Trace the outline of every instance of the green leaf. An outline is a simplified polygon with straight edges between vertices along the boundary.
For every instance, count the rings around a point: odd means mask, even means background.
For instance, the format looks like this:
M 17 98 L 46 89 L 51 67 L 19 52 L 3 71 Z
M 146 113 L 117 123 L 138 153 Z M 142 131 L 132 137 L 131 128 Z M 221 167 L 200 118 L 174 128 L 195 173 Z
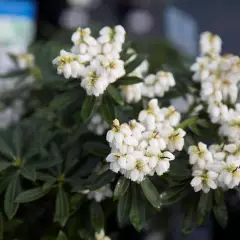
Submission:
M 130 191 L 127 191 L 126 194 L 125 194 L 119 199 L 117 207 L 117 216 L 120 227 L 123 227 L 126 223 L 128 219 L 130 210 L 131 210 L 131 196 Z
M 198 119 L 196 123 L 198 124 L 196 125 L 199 125 L 204 128 L 209 128 L 210 124 L 206 119 Z
M 145 180 L 141 182 L 141 187 L 145 196 L 149 202 L 150 202 L 152 206 L 158 209 L 162 208 L 161 207 L 160 195 L 159 194 L 155 187 L 152 183 L 147 177 Z
M 65 233 L 61 231 L 59 231 L 59 233 L 56 239 L 57 240 L 68 240 L 68 239 Z
M 224 191 L 222 189 L 218 188 L 217 189 L 213 191 L 214 197 L 214 199 L 217 205 L 223 204 L 224 202 Z
M 146 56 L 142 54 L 138 54 L 136 58 L 125 66 L 126 75 L 133 72 L 136 68 L 140 66 L 143 61 L 146 60 Z
M 12 165 L 11 163 L 1 159 L 0 162 L 0 172 L 4 171 L 6 169 Z
M 187 119 L 180 123 L 177 127 L 178 128 L 186 129 L 188 127 L 196 123 L 197 119 L 196 117 L 192 117 L 192 118 Z
M 105 157 L 110 153 L 110 148 L 105 144 L 98 142 L 87 142 L 85 143 L 84 143 L 83 147 L 87 152 L 92 154 L 96 156 Z
M 0 152 L 7 157 L 11 159 L 14 159 L 15 157 L 15 155 L 13 151 L 9 145 L 7 144 L 3 138 L 0 138 Z
M 184 235 L 187 235 L 191 233 L 192 231 L 196 226 L 196 217 L 197 207 L 196 202 L 194 198 L 188 198 L 184 205 L 184 215 L 182 223 L 182 230 L 181 230 Z
M 23 147 L 23 135 L 22 130 L 19 125 L 14 129 L 13 136 L 13 145 L 15 146 L 16 152 L 16 157 L 19 158 L 20 158 L 22 149 Z
M 132 184 L 132 204 L 130 212 L 130 220 L 133 225 L 137 231 L 141 231 L 142 228 L 145 221 L 145 207 L 143 203 L 142 205 L 141 197 L 139 193 L 140 192 L 136 185 L 134 184 Z
M 208 217 L 211 211 L 212 207 L 212 193 L 211 191 L 208 193 L 201 193 L 200 199 L 198 203 L 197 214 L 197 222 L 199 225 L 203 224 Z
M 100 188 L 106 185 L 107 184 L 108 184 L 113 180 L 115 179 L 116 175 L 117 174 L 111 171 L 112 170 L 108 170 L 106 171 L 96 178 L 96 179 L 92 184 L 90 187 L 90 190 L 95 190 Z
M 190 125 L 189 128 L 192 132 L 198 136 L 202 136 L 204 134 L 201 132 L 202 131 L 198 129 L 196 125 Z
M 46 195 L 50 190 L 50 189 L 45 190 L 44 191 L 42 187 L 38 187 L 38 188 L 31 189 L 20 193 L 17 197 L 15 201 L 18 203 L 26 203 L 34 201 L 39 199 Z
M 124 77 L 123 77 L 117 80 L 117 85 L 130 85 L 137 84 L 143 82 L 143 79 L 136 77 L 126 76 Z
M 70 104 L 75 101 L 76 101 L 79 96 L 79 92 L 78 94 L 75 90 L 75 92 L 71 92 L 70 94 L 67 90 L 67 92 L 62 93 L 55 96 L 53 100 L 50 102 L 49 107 L 53 109 L 54 110 L 64 109 Z
M 10 220 L 14 217 L 19 207 L 19 204 L 15 202 L 15 199 L 18 194 L 19 194 L 20 190 L 20 181 L 19 176 L 20 175 L 16 174 L 15 175 L 12 179 L 7 188 L 6 191 L 4 198 L 4 209 L 7 216 Z
M 228 212 L 225 204 L 224 202 L 221 204 L 217 205 L 213 207 L 213 211 L 215 218 L 218 223 L 222 228 L 226 228 L 228 221 Z
M 130 181 L 126 178 L 122 176 L 118 181 L 115 188 L 114 193 L 113 195 L 115 200 L 116 200 L 123 196 L 126 192 L 127 191 L 130 184 Z
M 4 221 L 3 216 L 1 211 L 0 213 L 0 240 L 4 240 Z
M 175 203 L 179 201 L 185 197 L 188 193 L 188 187 L 184 185 L 185 186 L 180 187 L 178 186 L 170 189 L 160 194 L 160 198 L 161 204 L 167 206 Z
M 56 205 L 54 219 L 55 222 L 59 222 L 62 227 L 64 227 L 68 219 L 69 215 L 69 202 L 68 197 L 66 193 L 62 187 L 60 186 L 58 190 L 58 192 L 56 200 Z
M 100 232 L 101 229 L 104 229 L 104 215 L 103 210 L 100 204 L 96 202 L 93 202 L 91 205 L 90 210 L 91 222 L 93 227 L 95 231 L 96 232 Z
M 25 178 L 29 180 L 34 182 L 36 181 L 36 177 L 37 177 L 35 169 L 31 168 L 33 167 L 24 166 L 21 170 L 21 175 Z
M 86 123 L 89 119 L 93 113 L 95 109 L 95 105 L 97 101 L 97 98 L 96 98 L 92 96 L 88 96 L 88 94 L 85 98 L 85 99 L 82 105 L 81 114 L 82 120 Z
M 117 118 L 116 110 L 114 105 L 112 101 L 113 100 L 105 96 L 103 99 L 103 101 L 100 107 L 100 111 L 101 115 L 106 122 L 110 125 L 112 124 L 113 120 Z
M 119 90 L 120 89 L 115 88 L 113 85 L 109 85 L 107 89 L 107 90 L 109 94 L 115 102 L 122 106 L 123 104 L 124 106 L 124 101 L 122 96 Z

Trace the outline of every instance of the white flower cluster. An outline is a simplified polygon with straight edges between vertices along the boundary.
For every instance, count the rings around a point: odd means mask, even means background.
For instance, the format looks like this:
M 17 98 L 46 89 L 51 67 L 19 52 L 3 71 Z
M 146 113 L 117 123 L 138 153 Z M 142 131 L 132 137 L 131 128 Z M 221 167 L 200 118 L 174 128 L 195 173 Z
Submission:
M 109 126 L 104 120 L 101 116 L 100 114 L 95 114 L 91 119 L 88 125 L 88 129 L 97 135 L 101 136 L 102 135 L 103 135 L 106 130 L 109 129 Z
M 171 87 L 175 86 L 175 80 L 172 74 L 173 73 L 160 71 L 156 73 L 158 74 L 151 74 L 147 76 L 144 80 L 143 86 L 142 89 L 142 95 L 150 98 L 157 97 L 163 97 L 166 92 L 168 92 Z
M 221 38 L 208 32 L 201 35 L 200 44 L 202 56 L 198 58 L 196 62 L 192 65 L 191 70 L 195 72 L 193 79 L 201 82 L 201 99 L 207 103 L 209 116 L 212 122 L 220 124 L 219 134 L 228 138 L 228 141 L 236 144 L 240 142 L 240 104 L 236 104 L 239 90 L 238 88 L 240 79 L 240 59 L 238 56 L 230 55 L 220 56 L 221 48 Z
M 93 199 L 97 202 L 100 202 L 106 199 L 107 198 L 111 198 L 113 194 L 109 184 L 108 184 L 104 186 L 99 189 L 95 190 L 96 191 L 92 191 L 86 190 L 81 193 L 88 194 L 88 199 Z
M 163 97 L 165 93 L 169 91 L 171 87 L 175 86 L 175 80 L 172 74 L 173 73 L 160 71 L 155 74 L 151 74 L 144 77 L 148 70 L 148 62 L 144 61 L 137 69 L 132 72 L 129 76 L 135 76 L 141 78 L 143 78 L 144 81 L 141 83 L 130 85 L 122 86 L 122 94 L 124 98 L 127 103 L 135 103 L 141 100 L 143 96 L 146 97 L 152 98 L 157 97 Z
M 88 95 L 100 96 L 105 91 L 109 84 L 114 82 L 125 74 L 124 63 L 120 58 L 120 53 L 122 50 L 122 46 L 125 40 L 125 29 L 121 26 L 115 26 L 114 28 L 106 27 L 100 30 L 98 40 L 91 36 L 91 30 L 88 28 L 78 28 L 76 32 L 72 36 L 72 41 L 74 45 L 71 50 L 71 52 L 61 51 L 59 56 L 53 60 L 53 64 L 57 66 L 57 70 L 58 74 L 63 74 L 65 78 L 82 78 L 81 85 L 86 91 Z
M 193 169 L 192 176 L 194 177 L 191 182 L 192 187 L 194 188 L 195 192 L 202 191 L 206 193 L 210 191 L 210 189 L 215 189 L 219 187 L 225 189 L 230 189 L 235 187 L 239 185 L 240 181 L 240 145 L 235 144 L 217 145 L 212 145 L 208 148 L 204 143 L 200 142 L 197 146 L 190 146 L 188 151 L 189 155 L 189 164 L 193 165 Z
M 110 163 L 110 169 L 115 172 L 119 172 L 133 181 L 142 182 L 146 175 L 154 175 L 155 173 L 160 176 L 169 170 L 170 162 L 175 159 L 173 152 L 182 150 L 184 145 L 184 139 L 185 133 L 181 128 L 173 129 L 180 123 L 180 115 L 173 106 L 166 108 L 159 108 L 157 99 L 152 99 L 148 104 L 148 109 L 140 111 L 138 119 L 140 121 L 132 120 L 128 124 L 126 123 L 120 124 L 118 120 L 114 120 L 112 129 L 107 134 L 107 139 L 112 149 L 106 160 Z

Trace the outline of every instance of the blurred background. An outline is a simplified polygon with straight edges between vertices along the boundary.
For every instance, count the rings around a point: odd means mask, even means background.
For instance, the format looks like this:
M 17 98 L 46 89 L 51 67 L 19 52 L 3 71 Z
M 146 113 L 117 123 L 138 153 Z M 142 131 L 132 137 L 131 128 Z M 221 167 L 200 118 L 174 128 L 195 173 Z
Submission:
M 130 37 L 140 42 L 147 39 L 149 43 L 144 45 L 145 49 L 151 48 L 150 41 L 166 42 L 175 48 L 180 50 L 183 54 L 191 57 L 196 56 L 198 52 L 198 40 L 200 32 L 208 30 L 220 35 L 224 41 L 223 52 L 230 52 L 236 54 L 240 53 L 239 45 L 240 39 L 240 35 L 238 31 L 238 27 L 240 4 L 240 0 L 136 0 L 0 0 L 0 74 L 3 74 L 13 68 L 13 64 L 7 54 L 9 52 L 19 53 L 27 51 L 28 46 L 35 41 L 46 41 L 53 40 L 63 42 L 70 42 L 69 37 L 73 29 L 80 26 L 100 26 L 120 24 L 125 27 Z M 179 240 L 184 239 L 180 233 L 180 220 L 181 212 L 177 205 L 165 213 L 161 213 L 146 227 L 146 231 L 137 234 L 132 228 L 123 230 L 121 239 L 136 239 L 159 240 L 168 239 Z M 230 213 L 230 223 L 228 227 L 225 231 L 221 230 L 215 223 L 210 220 L 206 225 L 198 229 L 187 238 L 197 240 L 223 239 L 231 234 L 237 233 L 238 228 L 234 225 L 238 222 L 234 218 L 240 217 L 237 213 L 239 203 L 234 196 L 230 200 L 230 204 L 229 208 L 233 209 Z M 4 88 L 4 82 L 0 82 L 0 93 Z M 0 115 L 0 122 L 4 116 Z M 169 219 L 164 216 L 171 216 Z

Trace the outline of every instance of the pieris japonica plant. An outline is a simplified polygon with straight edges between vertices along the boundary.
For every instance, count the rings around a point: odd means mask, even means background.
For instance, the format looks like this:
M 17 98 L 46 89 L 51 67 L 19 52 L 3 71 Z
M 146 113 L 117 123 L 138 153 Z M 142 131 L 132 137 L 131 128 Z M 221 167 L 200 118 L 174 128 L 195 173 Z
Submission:
M 238 102 L 238 88 L 240 77 L 240 58 L 233 55 L 220 55 L 222 42 L 220 37 L 207 32 L 203 33 L 200 38 L 200 55 L 193 64 L 172 50 L 165 57 L 155 50 L 142 52 L 141 47 L 128 41 L 125 30 L 122 26 L 103 27 L 98 33 L 88 28 L 78 28 L 70 38 L 72 46 L 53 42 L 45 44 L 37 43 L 30 48 L 31 53 L 19 55 L 10 55 L 16 65 L 16 70 L 0 77 L 10 86 L 2 93 L 1 100 L 3 112 L 11 108 L 14 117 L 6 117 L 0 133 L 0 192 L 1 196 L 0 215 L 0 239 L 92 239 L 101 240 L 118 239 L 118 232 L 127 225 L 133 225 L 137 231 L 148 228 L 147 221 L 157 214 L 161 217 L 161 210 L 172 204 L 179 203 L 183 210 L 182 232 L 187 235 L 196 227 L 204 223 L 212 212 L 219 225 L 226 227 L 228 216 L 225 197 L 230 189 L 237 189 L 240 182 L 240 106 Z M 17 100 L 19 105 L 13 110 Z

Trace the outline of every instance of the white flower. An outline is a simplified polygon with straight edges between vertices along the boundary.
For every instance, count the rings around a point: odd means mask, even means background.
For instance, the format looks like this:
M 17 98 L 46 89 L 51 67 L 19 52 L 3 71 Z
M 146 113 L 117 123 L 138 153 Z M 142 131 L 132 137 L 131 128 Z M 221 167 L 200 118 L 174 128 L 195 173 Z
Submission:
M 120 125 L 118 120 L 115 119 L 113 122 L 113 127 L 107 134 L 107 140 L 110 144 L 112 148 L 113 147 L 119 150 L 122 154 L 126 154 L 128 152 L 132 152 L 134 149 L 138 144 L 138 140 L 133 136 L 132 137 L 132 132 L 128 124 L 122 124 Z
M 216 54 L 216 55 L 220 54 L 222 45 L 222 41 L 220 37 L 209 32 L 203 32 L 200 37 L 200 50 L 202 55 L 209 54 Z
M 197 164 L 197 165 L 200 169 L 204 169 L 206 163 L 211 162 L 213 161 L 212 154 L 209 150 L 208 151 L 207 145 L 203 144 L 205 143 L 199 142 L 197 146 L 190 146 L 188 150 L 189 158 L 189 163 L 193 165 Z
M 112 192 L 109 184 L 108 184 L 104 186 L 99 189 L 98 189 L 94 191 L 90 191 L 88 194 L 88 199 L 94 199 L 96 202 L 100 202 L 107 198 L 111 198 L 112 196 Z
M 88 95 L 93 95 L 97 97 L 102 94 L 107 89 L 108 85 L 108 80 L 106 70 L 103 68 L 95 68 L 90 65 L 90 66 L 86 68 L 86 74 L 82 80 L 81 85 L 86 91 Z
M 122 47 L 123 42 L 124 44 L 125 38 L 125 33 L 126 33 L 123 27 L 119 25 L 112 28 L 108 27 L 104 27 L 104 28 L 100 30 L 100 38 L 99 36 L 98 41 L 102 46 L 102 53 L 105 55 L 111 55 L 112 57 L 116 57 L 118 58 L 120 51 L 121 53 Z
M 152 98 L 157 96 L 159 97 L 163 97 L 165 93 L 165 92 L 169 91 L 170 87 L 176 86 L 175 85 L 175 81 L 173 77 L 172 73 L 160 71 L 156 75 L 152 74 L 148 75 L 144 80 L 144 82 L 142 86 L 142 90 L 143 96 L 146 96 Z
M 99 233 L 95 233 L 95 239 L 98 240 L 112 240 L 107 236 L 106 236 L 104 231 L 102 228 L 101 231 Z
M 142 83 L 140 83 L 136 84 L 123 86 L 121 87 L 122 93 L 122 94 L 124 98 L 127 103 L 135 103 L 139 102 L 142 98 L 142 90 L 141 92 L 142 87 Z
M 233 188 L 238 185 L 239 185 L 240 181 L 240 172 L 239 165 L 240 167 L 240 162 L 235 160 L 231 158 L 229 158 L 226 160 L 227 161 L 222 163 L 223 165 L 221 173 L 219 174 L 218 181 L 224 184 L 229 188 Z
M 123 154 L 116 152 L 109 154 L 106 159 L 106 161 L 110 163 L 110 169 L 114 172 L 118 173 L 121 169 L 123 170 L 127 170 L 131 169 L 132 163 L 134 161 L 135 161 L 133 156 L 131 155 L 133 154 L 126 155 L 128 154 Z
M 171 106 L 167 108 L 162 108 L 162 110 L 165 116 L 165 121 L 167 121 L 171 124 L 170 125 L 174 127 L 178 125 L 180 121 L 181 117 L 180 113 L 176 111 L 176 110 L 174 106 Z
M 91 35 L 91 30 L 88 28 L 82 29 L 84 28 L 78 28 L 73 34 L 71 39 L 74 44 L 74 45 L 71 51 L 76 54 L 87 54 L 90 46 L 92 47 L 96 47 L 97 46 L 97 42 Z
M 129 123 L 129 125 L 131 129 L 133 137 L 135 137 L 138 141 L 142 136 L 143 131 L 145 131 L 145 127 L 134 119 L 135 120 L 131 120 Z
M 209 150 L 212 154 L 213 161 L 223 161 L 226 157 L 226 146 L 219 145 L 215 144 L 209 146 Z
M 107 70 L 106 71 L 108 75 L 109 83 L 113 83 L 114 82 L 119 78 L 125 75 L 124 63 L 122 60 L 118 59 L 113 59 L 113 58 L 102 55 L 98 55 L 95 60 L 94 59 L 91 63 L 92 66 L 98 67 L 102 67 Z
M 100 114 L 95 114 L 91 119 L 88 125 L 88 129 L 96 134 L 100 136 L 104 134 L 104 133 L 109 127 L 109 126 L 102 118 Z
M 140 146 L 151 146 L 153 148 L 161 150 L 165 150 L 166 148 L 166 142 L 164 138 L 162 137 L 161 137 L 160 133 L 152 131 L 145 131 L 142 135 L 142 140 L 141 138 Z M 146 142 L 146 144 L 143 144 L 143 142 Z
M 63 74 L 66 79 L 67 79 L 71 77 L 76 78 L 82 75 L 83 74 L 85 70 L 85 66 L 81 63 L 80 62 L 80 58 L 77 56 L 71 53 L 69 53 L 63 50 L 60 51 L 60 56 L 59 56 L 53 60 L 53 64 L 57 66 L 57 70 L 58 74 Z
M 155 172 L 156 170 L 157 175 L 160 176 L 162 175 L 169 170 L 170 166 L 170 161 L 171 161 L 175 159 L 175 157 L 172 153 L 167 151 L 163 152 L 162 152 L 158 149 L 154 151 L 154 150 L 150 148 L 150 149 L 147 150 L 147 155 L 149 158 L 149 165 L 152 170 L 153 168 Z
M 216 172 L 203 170 L 195 170 L 192 175 L 194 176 L 194 177 L 191 182 L 191 186 L 193 187 L 195 192 L 201 191 L 201 189 L 204 193 L 208 193 L 210 190 L 211 189 L 216 189 L 217 187 L 216 178 L 217 180 L 218 175 Z
M 129 167 L 129 171 L 126 172 L 126 177 L 134 181 L 140 182 L 144 180 L 145 175 L 149 174 L 151 171 L 151 170 L 148 164 L 149 160 L 149 158 L 145 156 L 144 155 L 141 151 L 136 151 L 132 153 L 133 158 L 134 156 L 134 161 L 132 161 L 131 165 L 127 166 Z
M 172 152 L 176 151 L 174 150 L 181 151 L 183 149 L 184 143 L 184 137 L 186 134 L 186 133 L 183 129 L 179 128 L 178 129 L 172 132 L 168 137 L 167 148 Z
M 23 70 L 29 68 L 33 67 L 35 63 L 35 58 L 33 54 L 27 53 L 28 54 L 23 54 L 17 55 L 17 61 L 19 68 Z
M 225 136 L 227 136 L 231 141 L 235 141 L 237 142 L 240 138 L 240 114 L 239 116 L 230 118 L 228 122 L 222 124 L 222 125 L 219 130 L 219 134 Z
M 157 99 L 153 99 L 148 103 L 148 107 L 146 110 L 142 110 L 139 114 L 138 120 L 149 130 L 154 130 L 156 127 L 156 123 L 163 120 L 164 119 L 164 115 L 162 111 L 160 109 L 158 105 L 158 101 Z
M 191 71 L 195 72 L 193 76 L 193 80 L 196 81 L 200 81 L 204 80 L 209 77 L 210 73 L 210 70 L 208 65 L 208 61 L 209 59 L 205 57 L 198 57 L 196 60 L 196 61 L 190 68 Z
M 213 123 L 219 123 L 226 122 L 229 118 L 229 110 L 227 106 L 227 105 L 220 103 L 216 103 L 214 104 L 209 104 L 208 108 L 208 112 L 211 120 Z

